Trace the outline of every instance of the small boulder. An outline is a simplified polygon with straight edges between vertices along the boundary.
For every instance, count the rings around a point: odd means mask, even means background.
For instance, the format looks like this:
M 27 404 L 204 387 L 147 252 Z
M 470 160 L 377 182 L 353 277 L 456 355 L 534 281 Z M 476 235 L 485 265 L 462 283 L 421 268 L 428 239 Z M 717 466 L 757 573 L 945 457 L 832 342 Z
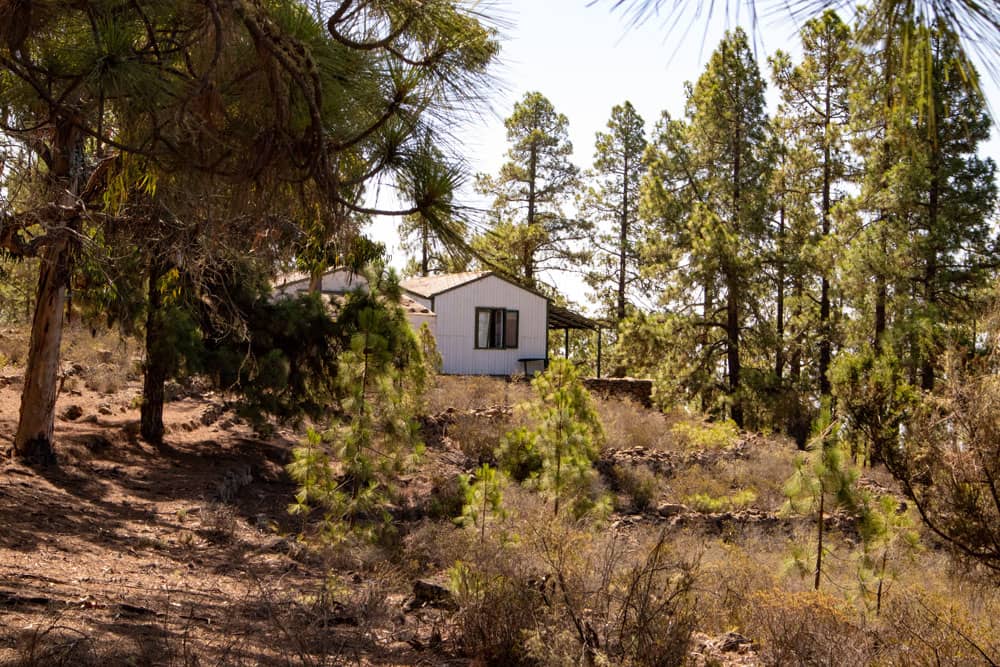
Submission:
M 743 653 L 754 641 L 736 632 L 730 631 L 719 638 L 719 650 L 726 653 L 735 652 Z
M 450 609 L 454 610 L 458 608 L 457 604 L 448 588 L 438 583 L 428 580 L 416 580 L 413 585 L 413 595 L 406 605 L 406 610 L 411 610 L 426 607 L 432 607 Z
M 103 403 L 98 406 L 98 412 L 102 415 L 110 415 L 114 413 L 111 407 L 108 403 Z
M 687 513 L 688 509 L 686 505 L 674 503 L 662 503 L 657 508 L 657 513 L 664 518 L 669 518 Z
M 60 416 L 63 420 L 74 421 L 80 418 L 83 414 L 83 409 L 78 405 L 74 404 L 68 406 L 61 414 Z

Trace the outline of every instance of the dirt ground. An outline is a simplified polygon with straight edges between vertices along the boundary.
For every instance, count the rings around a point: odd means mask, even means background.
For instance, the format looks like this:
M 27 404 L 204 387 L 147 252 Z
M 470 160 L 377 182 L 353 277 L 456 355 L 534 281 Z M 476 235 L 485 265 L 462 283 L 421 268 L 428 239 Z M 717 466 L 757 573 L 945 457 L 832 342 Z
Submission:
M 165 414 L 167 433 L 163 447 L 153 447 L 137 439 L 139 383 L 132 382 L 110 395 L 83 388 L 61 393 L 57 405 L 56 440 L 58 465 L 36 470 L 11 462 L 8 456 L 16 426 L 22 379 L 8 368 L 0 381 L 0 636 L 0 665 L 326 664 L 445 664 L 452 658 L 431 648 L 435 631 L 425 629 L 420 611 L 403 615 L 404 591 L 384 593 L 378 601 L 397 613 L 382 614 L 383 627 L 374 627 L 351 607 L 371 585 L 355 572 L 340 571 L 343 587 L 331 586 L 325 571 L 293 538 L 297 528 L 285 510 L 294 488 L 283 471 L 295 434 L 283 430 L 264 441 L 222 408 L 222 400 L 210 393 L 169 402 Z M 350 591 L 337 597 L 330 590 Z

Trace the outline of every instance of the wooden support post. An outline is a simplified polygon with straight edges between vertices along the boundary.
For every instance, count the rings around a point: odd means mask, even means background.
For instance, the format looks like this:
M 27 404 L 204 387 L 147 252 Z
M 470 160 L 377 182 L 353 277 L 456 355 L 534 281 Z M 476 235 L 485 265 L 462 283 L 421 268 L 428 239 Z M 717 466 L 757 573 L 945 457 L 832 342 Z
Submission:
M 564 329 L 564 356 L 567 360 L 569 357 L 569 329 L 568 327 Z

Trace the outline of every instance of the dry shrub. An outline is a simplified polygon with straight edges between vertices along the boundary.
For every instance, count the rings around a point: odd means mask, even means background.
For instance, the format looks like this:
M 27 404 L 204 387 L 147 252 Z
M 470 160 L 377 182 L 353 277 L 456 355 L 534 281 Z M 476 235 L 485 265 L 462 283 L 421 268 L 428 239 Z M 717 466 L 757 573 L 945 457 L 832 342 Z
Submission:
M 75 324 L 67 329 L 63 341 L 62 358 L 68 363 L 77 365 L 83 369 L 79 377 L 88 389 L 104 394 L 116 393 L 139 376 L 137 365 L 132 359 L 133 353 L 139 342 L 124 338 L 116 332 L 108 330 L 92 330 Z
M 478 538 L 478 533 L 460 527 L 449 521 L 444 522 L 425 520 L 407 532 L 403 539 L 403 548 L 399 560 L 404 570 L 414 578 L 426 576 L 428 571 L 440 571 L 449 567 L 457 561 L 467 559 L 471 551 L 474 539 Z
M 545 601 L 543 588 L 544 583 L 532 570 L 527 559 L 510 547 L 500 548 L 486 546 L 475 551 L 470 563 L 459 561 L 450 570 L 451 587 L 460 608 L 454 619 L 457 625 L 459 645 L 468 653 L 476 656 L 489 665 L 519 665 L 533 662 L 526 651 L 524 635 L 539 623 Z
M 763 509 L 778 510 L 787 500 L 784 491 L 785 484 L 794 472 L 794 457 L 791 444 L 759 439 L 747 448 L 742 458 L 721 460 L 717 465 L 718 470 L 716 476 L 736 484 L 750 482 L 758 495 L 754 505 Z
M 547 525 L 530 538 L 546 567 L 548 584 L 544 622 L 527 632 L 529 651 L 541 665 L 575 664 L 583 657 L 588 664 L 606 664 L 665 667 L 683 663 L 688 652 L 692 633 L 697 623 L 693 590 L 698 562 L 675 557 L 668 544 L 666 530 L 656 539 L 642 546 L 629 545 L 624 537 L 616 531 L 594 533 L 573 522 Z
M 646 465 L 631 465 L 623 464 L 614 466 L 612 470 L 612 479 L 614 487 L 626 495 L 629 500 L 631 509 L 638 512 L 643 512 L 651 508 L 660 493 L 660 483 L 655 474 Z
M 753 593 L 748 600 L 748 622 L 746 630 L 759 644 L 760 656 L 767 665 L 832 665 L 845 666 L 870 664 L 876 653 L 876 643 L 870 633 L 853 621 L 854 609 L 843 601 L 821 592 L 788 592 L 780 589 Z
M 658 411 L 648 409 L 631 400 L 613 399 L 596 399 L 595 404 L 606 434 L 606 447 L 614 449 L 626 449 L 634 447 L 665 450 L 673 448 L 674 440 L 670 431 L 674 417 L 670 417 Z
M 716 497 L 722 497 L 727 495 L 738 488 L 738 481 L 735 477 L 723 478 L 714 466 L 695 463 L 684 469 L 678 470 L 669 481 L 668 486 L 669 497 L 671 501 L 683 502 L 686 498 L 701 494 Z
M 203 537 L 217 544 L 228 544 L 234 540 L 238 526 L 238 518 L 236 508 L 230 505 L 219 503 L 209 503 L 201 508 L 199 515 Z
M 757 540 L 748 546 L 716 542 L 702 548 L 703 537 L 688 536 L 674 546 L 679 553 L 687 553 L 698 548 L 703 549 L 699 581 L 701 630 L 711 633 L 720 633 L 735 628 L 745 629 L 750 621 L 750 599 L 758 592 L 773 589 L 777 584 L 775 573 L 779 572 L 785 556 L 784 545 L 776 544 L 772 541 Z
M 431 518 L 449 521 L 461 515 L 465 501 L 465 497 L 458 474 L 446 475 L 437 474 L 432 479 L 433 483 L 431 493 L 426 503 L 426 515 Z
M 717 450 L 726 449 L 735 445 L 739 437 L 739 430 L 735 423 L 729 420 L 712 422 L 689 420 L 678 421 L 671 428 L 671 433 L 682 447 L 692 450 Z
M 427 393 L 427 410 L 429 414 L 436 414 L 452 408 L 460 412 L 498 405 L 514 405 L 527 400 L 530 394 L 530 387 L 529 383 L 509 381 L 503 378 L 480 376 L 439 376 L 434 386 Z
M 756 492 L 752 489 L 739 489 L 731 493 L 720 496 L 714 496 L 701 492 L 685 497 L 684 502 L 697 512 L 708 513 L 716 513 L 724 511 L 737 511 L 750 506 L 757 498 Z
M 1000 664 L 1000 639 L 993 624 L 1000 609 L 973 611 L 966 607 L 963 600 L 951 595 L 930 592 L 921 587 L 914 587 L 907 590 L 896 590 L 886 603 L 879 618 L 878 635 L 882 651 L 881 658 L 886 664 L 939 665 Z
M 695 623 L 693 589 L 696 564 L 675 555 L 668 545 L 666 533 L 642 545 L 616 531 L 585 521 L 551 517 L 551 507 L 519 498 L 515 492 L 513 504 L 522 506 L 504 534 L 506 541 L 497 541 L 498 532 L 476 546 L 470 558 L 452 568 L 452 581 L 461 609 L 457 616 L 460 644 L 488 664 L 503 665 L 534 664 L 547 665 L 576 664 L 584 658 L 592 664 L 639 665 L 673 665 L 683 663 Z M 520 538 L 511 542 L 512 532 Z
M 20 366 L 25 362 L 27 355 L 29 340 L 29 330 L 26 326 L 21 328 L 11 328 L 3 330 L 0 334 L 0 358 L 5 359 L 0 365 L 0 369 L 7 365 L 14 366 Z
M 447 435 L 458 444 L 460 449 L 474 466 L 478 466 L 484 463 L 493 463 L 503 435 L 513 427 L 509 420 L 494 420 L 481 416 L 469 414 L 461 414 L 456 416 L 454 423 L 448 426 Z
M 87 667 L 100 665 L 103 661 L 90 637 L 76 629 L 61 625 L 56 620 L 49 624 L 34 626 L 21 633 L 16 645 L 16 656 L 7 664 L 13 667 L 49 667 L 74 666 Z

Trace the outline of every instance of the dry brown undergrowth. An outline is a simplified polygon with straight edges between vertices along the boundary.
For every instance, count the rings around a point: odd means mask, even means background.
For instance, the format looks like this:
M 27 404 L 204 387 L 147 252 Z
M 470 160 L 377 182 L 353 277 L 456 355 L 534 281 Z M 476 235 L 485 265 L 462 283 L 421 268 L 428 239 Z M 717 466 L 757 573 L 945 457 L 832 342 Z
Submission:
M 138 388 L 124 364 L 118 393 L 102 397 L 97 376 L 63 392 L 80 391 L 86 401 L 112 403 L 116 413 L 90 425 L 60 422 L 62 437 L 73 431 L 65 477 L 50 486 L 26 473 L 1 472 L 0 505 L 6 503 L 4 530 L 38 540 L 32 548 L 1 534 L 3 578 L 22 582 L 24 596 L 43 594 L 60 605 L 57 612 L 28 603 L 0 608 L 0 621 L 11 640 L 1 645 L 5 665 L 232 664 L 438 664 L 490 658 L 493 665 L 529 659 L 535 664 L 575 664 L 582 653 L 613 656 L 612 664 L 656 664 L 649 655 L 671 656 L 692 628 L 715 635 L 735 630 L 754 642 L 743 664 L 862 664 L 891 665 L 969 665 L 1000 661 L 1000 593 L 931 544 L 915 554 L 892 553 L 882 613 L 876 617 L 858 585 L 858 541 L 849 524 L 832 523 L 822 595 L 787 566 L 795 546 L 809 545 L 813 531 L 805 522 L 773 516 L 783 502 L 781 489 L 791 470 L 795 447 L 778 439 L 740 435 L 737 444 L 705 452 L 679 441 L 674 426 L 691 417 L 654 413 L 628 402 L 600 399 L 596 403 L 606 430 L 608 451 L 640 448 L 670 461 L 660 474 L 643 463 L 618 472 L 625 512 L 592 525 L 554 525 L 543 499 L 523 489 L 508 489 L 504 501 L 511 519 L 481 544 L 477 532 L 452 525 L 456 497 L 445 503 L 446 485 L 473 466 L 517 419 L 514 413 L 487 410 L 527 399 L 529 386 L 490 378 L 442 378 L 427 400 L 429 414 L 452 410 L 462 416 L 444 429 L 451 442 L 435 441 L 422 465 L 403 485 L 413 493 L 439 485 L 442 501 L 437 515 L 415 510 L 398 521 L 399 541 L 320 554 L 297 543 L 283 509 L 292 491 L 277 462 L 286 443 L 257 443 L 245 451 L 236 436 L 199 422 L 209 403 L 189 400 L 168 404 L 168 449 L 157 453 L 128 438 L 125 426 L 136 415 L 129 398 Z M 437 609 L 403 610 L 413 579 L 445 580 L 457 560 L 488 574 L 493 586 L 469 598 L 458 612 Z M 124 598 L 140 615 L 106 604 L 126 591 L 113 577 L 136 578 L 158 572 L 151 562 L 190 587 L 220 587 L 206 612 L 177 611 L 166 598 Z M 744 487 L 756 490 L 753 506 L 769 520 L 749 523 L 735 516 L 672 523 L 654 512 L 659 502 L 678 502 L 698 492 L 721 497 Z M 666 557 L 646 600 L 657 600 L 685 577 L 683 563 L 700 563 L 671 616 L 622 616 L 631 582 L 639 581 L 661 534 Z M 92 339 L 86 331 L 73 329 L 65 360 L 98 369 L 107 350 L 117 361 L 134 360 L 112 337 Z M 254 481 L 226 503 L 212 498 L 224 466 L 254 451 L 278 458 L 255 464 Z M 81 585 L 58 573 L 63 553 L 76 559 Z M 892 480 L 878 470 L 865 472 L 866 481 L 891 492 Z M 667 645 L 638 641 L 645 627 L 655 628 Z M 157 518 L 148 527 L 131 516 L 144 507 Z M 4 413 L 0 422 L 7 440 L 17 413 Z M 66 582 L 50 590 L 23 574 Z M 3 334 L 0 353 L 17 347 L 14 335 Z M 266 571 L 247 567 L 258 559 L 270 564 Z M 106 563 L 116 563 L 119 574 L 101 573 Z M 268 527 L 282 522 L 281 535 Z

